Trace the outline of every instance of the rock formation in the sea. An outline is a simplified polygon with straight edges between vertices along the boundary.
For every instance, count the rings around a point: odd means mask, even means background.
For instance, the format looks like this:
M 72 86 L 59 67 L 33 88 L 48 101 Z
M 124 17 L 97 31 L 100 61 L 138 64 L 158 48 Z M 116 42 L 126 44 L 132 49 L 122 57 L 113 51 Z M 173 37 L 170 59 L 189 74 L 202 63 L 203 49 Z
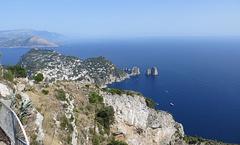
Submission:
M 151 69 L 149 67 L 146 71 L 146 75 L 149 76 L 151 75 Z
M 157 76 L 159 74 L 158 71 L 157 67 L 152 67 L 151 72 L 151 73 L 153 76 Z
M 134 66 L 131 71 L 131 75 L 135 76 L 136 75 L 140 75 L 140 68 L 135 66 Z
M 20 65 L 27 69 L 30 76 L 33 76 L 38 73 L 42 73 L 46 81 L 50 81 L 51 82 L 59 80 L 76 80 L 84 82 L 95 83 L 99 85 L 103 85 L 123 80 L 129 77 L 129 75 L 123 71 L 119 69 L 107 59 L 103 57 L 90 58 L 83 60 L 76 57 L 63 55 L 57 52 L 52 50 L 36 49 L 32 49 L 21 58 Z

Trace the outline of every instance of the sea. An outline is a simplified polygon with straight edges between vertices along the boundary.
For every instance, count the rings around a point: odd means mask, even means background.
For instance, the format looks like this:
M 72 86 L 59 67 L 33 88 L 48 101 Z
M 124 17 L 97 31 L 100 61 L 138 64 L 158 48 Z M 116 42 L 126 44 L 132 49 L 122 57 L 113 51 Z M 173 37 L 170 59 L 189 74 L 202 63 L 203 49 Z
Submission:
M 91 57 L 103 56 L 110 60 L 120 68 L 130 68 L 137 65 L 140 68 L 141 74 L 126 80 L 122 82 L 109 85 L 110 87 L 137 91 L 157 102 L 157 109 L 163 110 L 171 113 L 176 121 L 183 124 L 185 133 L 192 136 L 199 136 L 204 138 L 217 140 L 232 143 L 240 143 L 240 38 L 230 37 L 232 38 L 220 38 L 216 37 L 212 38 L 200 37 L 165 37 L 161 38 L 136 38 L 116 40 L 117 39 L 107 40 L 94 40 L 69 42 L 62 46 L 54 49 L 66 55 L 71 55 L 79 57 L 83 59 Z M 5 65 L 12 65 L 17 63 L 21 56 L 29 50 L 29 48 L 0 48 L 1 55 L 1 63 Z M 145 76 L 146 69 L 157 66 L 159 72 L 159 76 Z M 173 107 L 170 103 L 174 103 Z

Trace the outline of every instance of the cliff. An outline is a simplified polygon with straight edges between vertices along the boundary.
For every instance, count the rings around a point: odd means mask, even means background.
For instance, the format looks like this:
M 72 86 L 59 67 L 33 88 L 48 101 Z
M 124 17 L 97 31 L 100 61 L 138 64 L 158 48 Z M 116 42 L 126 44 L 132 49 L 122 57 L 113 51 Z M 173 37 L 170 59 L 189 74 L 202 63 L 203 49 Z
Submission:
M 113 107 L 115 112 L 115 122 L 112 127 L 113 134 L 117 134 L 116 137 L 123 136 L 123 139 L 130 145 L 157 145 L 162 144 L 160 145 L 174 144 L 180 142 L 183 137 L 184 137 L 184 133 L 182 125 L 174 121 L 173 117 L 169 113 L 162 111 L 157 111 L 148 107 L 145 98 L 142 96 L 134 94 L 132 95 L 123 94 L 119 95 L 117 94 L 103 93 L 105 103 Z

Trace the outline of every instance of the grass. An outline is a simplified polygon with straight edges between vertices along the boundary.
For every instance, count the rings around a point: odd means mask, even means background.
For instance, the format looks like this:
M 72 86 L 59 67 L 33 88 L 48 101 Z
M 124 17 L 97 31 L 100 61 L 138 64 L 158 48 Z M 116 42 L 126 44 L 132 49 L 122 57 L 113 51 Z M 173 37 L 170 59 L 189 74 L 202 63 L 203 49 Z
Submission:
M 55 96 L 58 100 L 62 101 L 66 101 L 66 94 L 64 90 L 62 89 L 58 89 L 60 90 L 54 90 L 56 91 L 56 95 Z

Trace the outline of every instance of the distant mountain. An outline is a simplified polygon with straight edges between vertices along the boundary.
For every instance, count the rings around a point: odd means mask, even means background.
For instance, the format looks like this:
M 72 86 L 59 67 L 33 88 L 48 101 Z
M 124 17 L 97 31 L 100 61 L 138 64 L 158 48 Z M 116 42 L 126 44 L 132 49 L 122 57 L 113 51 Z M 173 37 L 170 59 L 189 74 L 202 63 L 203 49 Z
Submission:
M 64 40 L 65 39 L 63 35 L 56 33 L 45 31 L 27 30 L 9 30 L 5 31 L 0 31 L 0 47 L 10 47 L 8 48 L 19 47 L 56 47 L 60 45 Z

